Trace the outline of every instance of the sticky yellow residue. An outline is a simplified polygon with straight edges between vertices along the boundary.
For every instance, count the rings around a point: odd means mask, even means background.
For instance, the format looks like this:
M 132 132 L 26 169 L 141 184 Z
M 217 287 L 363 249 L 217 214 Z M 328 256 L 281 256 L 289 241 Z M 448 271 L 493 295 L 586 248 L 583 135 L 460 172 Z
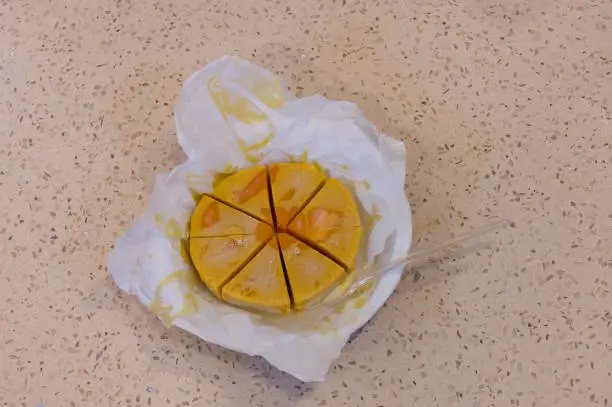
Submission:
M 225 173 L 232 173 L 238 170 L 239 168 L 236 166 L 232 164 L 225 164 L 224 168 L 222 172 Z
M 201 193 L 197 191 L 192 188 L 189 188 L 191 195 L 195 203 L 197 203 L 201 197 L 202 194 Z
M 372 280 L 367 281 L 367 282 L 360 284 L 358 289 L 357 292 L 362 293 L 366 293 L 371 290 L 374 286 L 374 281 Z
M 254 165 L 259 164 L 260 161 L 263 157 L 263 155 L 257 156 L 247 153 L 245 153 L 245 157 L 250 163 Z
M 259 123 L 267 119 L 267 115 L 259 109 L 247 99 L 243 97 L 238 97 L 232 100 L 231 95 L 219 82 L 216 76 L 210 78 L 208 85 L 208 90 L 213 100 L 219 111 L 226 121 L 229 115 L 240 121 L 249 124 Z
M 216 76 L 212 76 L 208 83 L 208 90 L 217 108 L 227 123 L 230 116 L 241 122 L 249 124 L 257 124 L 269 120 L 268 115 L 246 98 L 239 96 L 233 97 L 232 93 L 223 87 Z M 282 107 L 284 101 L 284 97 L 278 79 L 270 81 L 258 83 L 253 90 L 256 97 L 269 107 L 274 109 Z M 252 152 L 260 150 L 269 144 L 274 137 L 274 132 L 269 132 L 262 140 L 256 143 L 249 145 L 237 135 L 239 147 L 247 160 L 252 164 L 257 164 L 263 156 L 262 154 L 253 154 Z
M 329 316 L 325 316 L 322 320 L 321 322 L 314 326 L 314 330 L 318 331 L 318 332 L 323 334 L 327 334 L 331 332 L 335 335 L 339 334 L 337 328 Z
M 174 218 L 172 218 L 167 222 L 165 231 L 166 235 L 167 238 L 174 239 L 183 238 L 185 229 L 182 229 Z
M 189 171 L 186 176 L 186 180 L 188 184 L 191 183 L 200 183 L 206 180 L 207 176 L 204 174 L 197 174 L 193 172 Z
M 346 303 L 344 302 L 339 304 L 334 307 L 333 312 L 336 314 L 340 314 L 344 312 Z
M 367 301 L 369 297 L 365 294 L 369 291 L 374 287 L 373 281 L 369 281 L 359 286 L 355 293 L 350 296 L 353 297 L 358 296 L 351 300 L 350 298 L 334 307 L 334 313 L 338 314 L 344 312 L 346 308 L 346 304 L 352 301 L 354 309 L 358 309 L 364 306 Z M 346 278 L 350 283 L 344 283 L 337 288 L 338 292 L 343 293 L 353 284 L 354 280 L 354 275 L 353 278 Z
M 372 213 L 365 213 L 364 232 L 364 236 L 369 236 L 378 222 L 379 222 L 381 218 L 380 211 L 375 203 L 372 208 Z
M 260 142 L 248 145 L 242 139 L 238 139 L 238 143 L 239 147 L 247 160 L 253 165 L 258 164 L 263 157 L 263 154 L 254 155 L 253 152 L 256 152 L 263 148 L 267 146 L 274 137 L 274 133 L 272 131 Z
M 224 168 L 221 172 L 219 172 L 214 176 L 212 185 L 214 190 L 221 182 L 234 173 L 240 169 L 236 166 L 230 164 L 226 164 Z
M 305 151 L 299 155 L 295 156 L 290 154 L 288 155 L 289 159 L 291 162 L 300 163 L 308 162 L 308 152 L 307 150 Z
M 189 246 L 188 239 L 180 238 L 182 239 L 176 240 L 177 239 L 172 240 L 172 246 L 180 255 L 183 260 L 186 264 L 191 264 L 191 258 L 189 252 Z
M 270 141 L 274 138 L 274 132 L 270 132 L 261 142 L 255 143 L 249 146 L 241 139 L 238 140 L 239 147 L 241 148 L 242 152 L 246 154 L 247 153 L 254 150 L 258 150 L 268 145 Z
M 262 82 L 257 84 L 253 90 L 253 93 L 265 104 L 269 107 L 273 109 L 277 109 L 282 107 L 284 103 L 284 96 L 278 78 L 276 78 L 270 81 Z
M 159 214 L 155 214 L 154 219 L 155 222 L 159 224 L 163 223 L 163 217 L 162 215 L 158 213 Z
M 371 188 L 371 184 L 366 180 L 363 181 L 363 182 L 366 189 L 366 190 L 370 190 Z
M 190 270 L 180 270 L 172 273 L 165 277 L 156 288 L 155 296 L 150 305 L 150 309 L 155 315 L 159 317 L 162 322 L 166 327 L 170 327 L 176 319 L 182 317 L 194 314 L 198 311 L 198 306 L 196 296 L 202 290 L 200 282 L 194 272 Z M 183 304 L 181 309 L 177 312 L 173 314 L 173 305 L 163 305 L 162 300 L 162 289 L 175 282 L 179 283 L 181 282 L 187 285 L 188 292 L 183 297 Z
M 318 161 L 314 160 L 312 162 L 316 169 L 322 173 L 327 177 L 330 177 L 330 171 L 326 168 L 321 165 Z
M 224 173 L 220 172 L 215 175 L 213 182 L 213 189 L 217 187 L 221 182 L 231 175 L 231 173 Z
M 369 297 L 365 295 L 361 295 L 353 301 L 354 309 L 359 309 L 363 307 L 367 302 L 368 298 Z

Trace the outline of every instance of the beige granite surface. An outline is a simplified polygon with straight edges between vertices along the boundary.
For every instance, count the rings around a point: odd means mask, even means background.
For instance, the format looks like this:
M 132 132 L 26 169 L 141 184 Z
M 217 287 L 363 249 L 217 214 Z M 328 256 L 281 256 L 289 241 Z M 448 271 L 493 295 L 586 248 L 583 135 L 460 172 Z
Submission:
M 0 406 L 386 406 L 612 406 L 612 3 L 608 0 L 468 1 L 268 1 L 2 0 L 0 10 Z M 409 154 L 406 189 L 413 205 L 415 247 L 422 247 L 483 224 L 491 217 L 512 218 L 517 225 L 496 239 L 497 248 L 427 266 L 406 277 L 380 313 L 349 343 L 323 383 L 304 384 L 272 368 L 262 359 L 237 354 L 206 343 L 177 329 L 166 330 L 136 299 L 120 293 L 104 267 L 113 241 L 142 212 L 155 174 L 169 169 L 184 160 L 173 133 L 173 106 L 186 76 L 226 52 L 242 56 L 282 75 L 298 96 L 318 93 L 355 102 L 384 132 L 405 141 Z

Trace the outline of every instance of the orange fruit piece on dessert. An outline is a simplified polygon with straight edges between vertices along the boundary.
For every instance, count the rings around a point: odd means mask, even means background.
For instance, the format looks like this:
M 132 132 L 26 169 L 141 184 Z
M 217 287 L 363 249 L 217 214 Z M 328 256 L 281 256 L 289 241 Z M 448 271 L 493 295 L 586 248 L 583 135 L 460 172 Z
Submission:
M 263 247 L 234 278 L 222 288 L 222 298 L 227 302 L 239 306 L 274 313 L 288 313 L 291 307 L 291 301 L 286 283 L 277 239 L 273 238 L 266 243 Z
M 280 230 L 284 230 L 290 222 L 312 197 L 321 186 L 325 180 L 325 176 L 313 165 L 308 163 L 280 163 L 278 164 L 271 164 L 269 167 L 271 193 L 276 217 L 276 225 Z
M 279 233 L 279 240 L 286 272 L 291 289 L 295 309 L 298 310 L 314 302 L 328 294 L 345 276 L 344 268 L 328 257 L 322 254 L 306 244 L 285 233 Z
M 353 267 L 360 243 L 361 237 L 361 223 L 357 207 L 349 190 L 336 179 L 330 179 L 295 218 L 289 225 L 288 229 L 291 233 L 337 261 L 350 270 Z
M 270 207 L 270 203 L 268 189 L 268 174 L 266 166 L 256 166 L 247 169 L 241 170 L 229 176 L 219 183 L 214 189 L 212 195 L 222 201 L 260 220 L 273 224 L 272 211 Z
M 266 241 L 272 232 L 272 228 L 268 225 L 207 195 L 203 195 L 197 205 L 190 222 L 190 237 L 215 237 L 233 235 L 246 235 L 259 233 Z

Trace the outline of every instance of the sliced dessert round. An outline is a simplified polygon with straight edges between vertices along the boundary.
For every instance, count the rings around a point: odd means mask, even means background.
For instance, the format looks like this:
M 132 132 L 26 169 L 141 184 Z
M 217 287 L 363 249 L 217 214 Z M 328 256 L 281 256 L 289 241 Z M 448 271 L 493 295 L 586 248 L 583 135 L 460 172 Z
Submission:
M 201 279 L 218 298 L 239 307 L 271 313 L 285 313 L 292 309 L 301 310 L 323 299 L 343 280 L 354 265 L 361 238 L 361 223 L 357 207 L 350 192 L 336 179 L 326 180 L 324 175 L 312 164 L 283 163 L 254 167 L 232 174 L 220 183 L 210 195 L 203 195 L 191 218 L 189 247 L 192 261 Z

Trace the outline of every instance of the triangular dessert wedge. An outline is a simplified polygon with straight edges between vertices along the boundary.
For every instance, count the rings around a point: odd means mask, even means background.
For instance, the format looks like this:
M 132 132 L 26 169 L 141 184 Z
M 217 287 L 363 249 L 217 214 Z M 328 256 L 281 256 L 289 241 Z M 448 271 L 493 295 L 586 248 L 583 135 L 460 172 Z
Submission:
M 288 224 L 306 204 L 319 188 L 325 180 L 325 176 L 312 164 L 306 163 L 279 163 L 269 165 L 270 184 L 276 217 L 277 226 L 281 230 L 285 230 Z
M 218 237 L 190 238 L 189 241 L 190 255 L 193 263 L 201 279 L 207 286 L 217 297 L 221 297 L 221 289 L 225 283 L 229 281 L 250 259 L 254 257 L 267 240 L 263 240 L 255 234 L 249 235 L 234 235 Z M 272 234 L 272 230 L 267 237 L 269 239 Z
M 326 256 L 304 243 L 285 233 L 279 233 L 279 239 L 286 272 L 289 281 L 294 303 L 294 308 L 298 310 L 320 299 L 333 290 L 336 286 L 346 276 L 344 268 Z
M 220 296 L 220 288 L 256 254 L 263 244 L 273 236 L 273 231 L 272 227 L 250 216 L 205 195 L 200 200 L 191 218 L 189 246 L 191 259 L 201 279 L 215 295 Z
M 251 308 L 261 311 L 277 313 L 288 313 L 291 307 L 291 301 L 286 283 L 276 237 L 273 238 L 255 255 L 237 275 L 222 288 L 222 298 L 227 302 L 240 307 Z
M 227 177 L 216 186 L 213 191 L 213 195 L 220 200 L 225 202 L 248 214 L 273 225 L 272 212 L 270 206 L 268 187 L 268 175 L 266 167 L 261 165 L 239 171 Z
M 289 225 L 288 230 L 297 237 L 307 242 L 314 247 L 328 255 L 349 269 L 353 267 L 360 243 L 361 235 L 361 223 L 357 207 L 350 192 L 337 179 L 330 179 L 295 218 Z
M 204 195 L 199 202 L 192 216 L 190 226 L 190 237 L 215 237 L 233 235 L 246 235 L 259 233 L 262 237 L 273 232 L 270 226 L 215 199 L 209 196 Z

